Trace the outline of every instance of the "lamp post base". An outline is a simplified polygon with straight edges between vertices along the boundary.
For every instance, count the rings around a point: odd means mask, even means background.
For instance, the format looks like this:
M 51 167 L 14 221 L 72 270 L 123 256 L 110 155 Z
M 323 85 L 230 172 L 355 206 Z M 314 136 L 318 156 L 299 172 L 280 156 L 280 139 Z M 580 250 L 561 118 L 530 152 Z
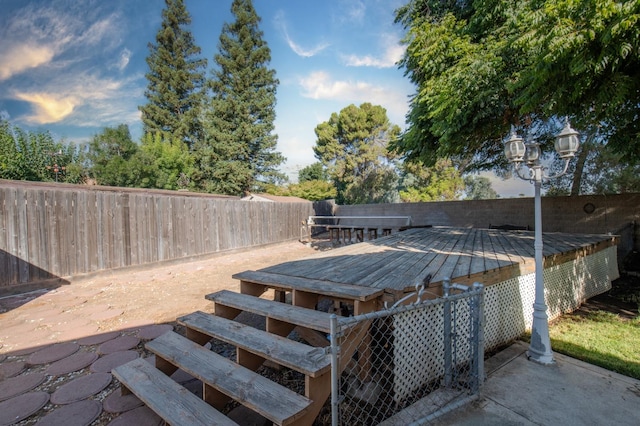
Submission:
M 528 359 L 537 363 L 545 365 L 550 365 L 555 363 L 550 341 L 548 323 L 548 317 L 546 314 L 546 305 L 538 306 L 534 303 L 534 311 L 530 345 L 527 354 Z

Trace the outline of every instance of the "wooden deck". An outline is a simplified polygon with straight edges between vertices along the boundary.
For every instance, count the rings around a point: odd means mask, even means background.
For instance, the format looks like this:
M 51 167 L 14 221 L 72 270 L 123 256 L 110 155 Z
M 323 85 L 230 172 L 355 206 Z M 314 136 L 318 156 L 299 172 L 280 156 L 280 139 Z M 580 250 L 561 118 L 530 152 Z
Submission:
M 334 249 L 300 260 L 288 262 L 262 269 L 259 271 L 289 277 L 298 277 L 332 283 L 349 284 L 379 289 L 385 291 L 385 300 L 395 301 L 406 293 L 414 291 L 416 284 L 421 283 L 427 276 L 431 276 L 430 291 L 437 292 L 443 279 L 450 278 L 455 282 L 470 284 L 476 281 L 490 285 L 521 275 L 532 273 L 535 267 L 534 254 L 534 231 L 509 231 L 489 229 L 434 227 L 430 228 L 411 229 L 378 239 Z M 567 262 L 599 251 L 617 244 L 617 236 L 555 233 L 544 233 L 543 237 L 545 268 Z

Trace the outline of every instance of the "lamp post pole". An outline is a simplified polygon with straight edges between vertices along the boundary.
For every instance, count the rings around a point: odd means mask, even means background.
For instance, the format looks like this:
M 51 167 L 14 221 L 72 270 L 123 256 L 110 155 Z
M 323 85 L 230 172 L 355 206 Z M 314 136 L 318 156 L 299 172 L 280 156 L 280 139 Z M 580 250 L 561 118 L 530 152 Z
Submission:
M 542 211 L 541 206 L 541 202 L 542 166 L 538 165 L 532 168 L 533 181 L 535 190 L 534 206 L 535 224 L 535 238 L 534 242 L 535 260 L 535 296 L 531 337 L 528 357 L 533 360 L 542 364 L 550 364 L 554 362 L 550 341 L 548 323 L 547 306 L 545 301 L 543 271 Z
M 560 177 L 566 173 L 570 161 L 579 147 L 578 133 L 571 128 L 567 119 L 564 127 L 558 136 L 555 145 L 556 151 L 565 162 L 563 171 L 554 176 L 546 175 L 540 161 L 541 153 L 539 145 L 535 143 L 526 144 L 513 130 L 510 138 L 505 145 L 505 154 L 508 160 L 514 164 L 516 174 L 519 178 L 532 182 L 535 189 L 534 207 L 535 223 L 535 238 L 534 242 L 535 262 L 535 298 L 533 306 L 533 316 L 530 345 L 527 356 L 531 360 L 545 365 L 554 364 L 554 360 L 550 342 L 547 309 L 545 298 L 543 273 L 544 271 L 543 256 L 541 188 L 542 181 Z M 522 176 L 520 167 L 523 162 L 528 166 L 528 176 Z

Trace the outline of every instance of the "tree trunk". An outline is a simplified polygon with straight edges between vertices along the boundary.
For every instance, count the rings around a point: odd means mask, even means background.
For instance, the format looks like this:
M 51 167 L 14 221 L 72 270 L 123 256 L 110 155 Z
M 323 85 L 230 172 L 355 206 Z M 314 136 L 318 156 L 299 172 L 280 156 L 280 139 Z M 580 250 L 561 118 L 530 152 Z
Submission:
M 592 147 L 592 138 L 589 134 L 577 155 L 575 171 L 573 177 L 571 189 L 570 194 L 572 196 L 576 196 L 580 194 L 583 173 L 587 157 Z

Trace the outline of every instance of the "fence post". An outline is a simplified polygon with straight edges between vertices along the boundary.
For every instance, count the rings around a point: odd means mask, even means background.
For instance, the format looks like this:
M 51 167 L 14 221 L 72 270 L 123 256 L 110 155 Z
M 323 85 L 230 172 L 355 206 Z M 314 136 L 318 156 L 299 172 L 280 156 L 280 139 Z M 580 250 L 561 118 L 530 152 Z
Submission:
M 484 287 L 482 284 L 475 282 L 472 289 L 478 292 L 471 300 L 472 313 L 471 317 L 472 323 L 472 344 L 474 353 L 472 357 L 472 374 L 476 376 L 472 384 L 472 392 L 477 393 L 483 385 L 484 379 Z
M 447 388 L 451 387 L 452 383 L 452 353 L 451 342 L 452 338 L 451 331 L 451 303 L 449 300 L 451 284 L 450 279 L 445 278 L 442 283 L 444 304 L 443 302 L 443 327 L 444 337 L 443 341 L 444 345 L 444 386 Z
M 338 360 L 339 349 L 337 335 L 338 323 L 336 314 L 332 314 L 330 317 L 330 341 L 331 363 L 331 410 L 332 426 L 338 426 L 339 410 L 339 358 Z

